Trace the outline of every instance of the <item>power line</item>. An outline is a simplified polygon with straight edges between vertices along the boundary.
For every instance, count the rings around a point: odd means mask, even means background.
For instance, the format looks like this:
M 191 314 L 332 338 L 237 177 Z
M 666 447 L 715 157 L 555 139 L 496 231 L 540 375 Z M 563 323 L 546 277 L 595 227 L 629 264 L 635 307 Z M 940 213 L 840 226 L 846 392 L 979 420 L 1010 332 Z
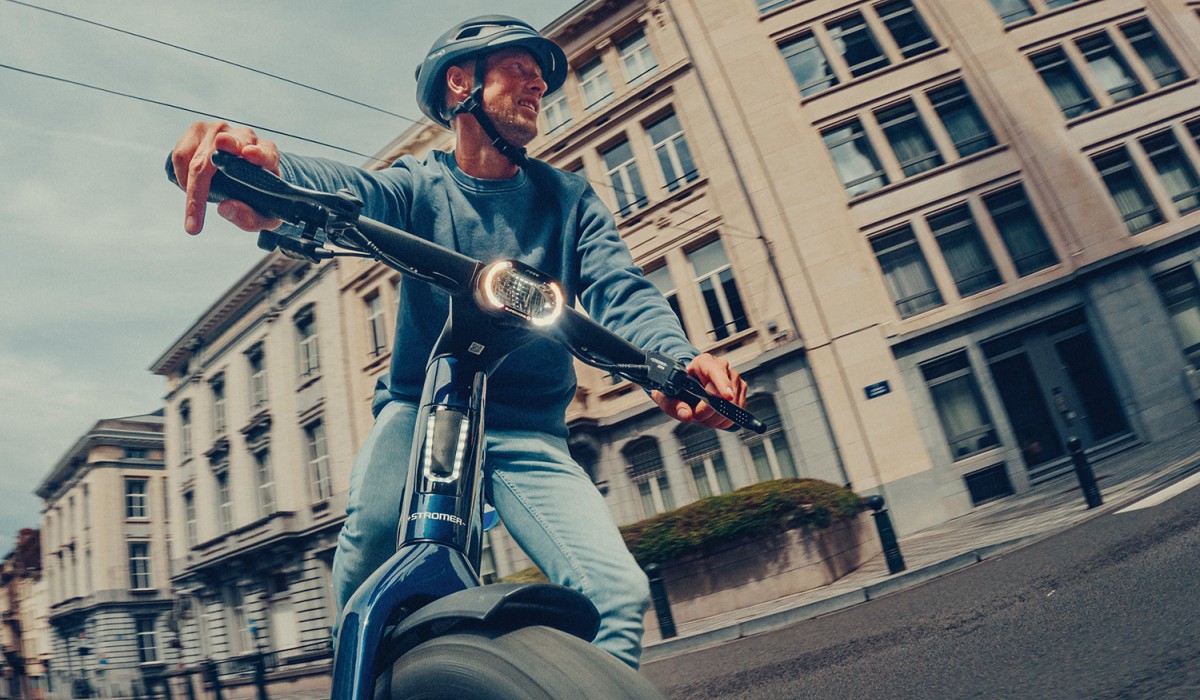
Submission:
M 260 125 L 244 122 L 220 115 L 119 91 L 61 77 L 0 63 L 1 68 L 28 75 L 64 83 L 97 91 L 108 94 L 215 119 L 239 123 L 256 130 L 279 135 L 375 161 L 387 163 L 392 162 L 350 149 L 314 139 Z
M 309 90 L 416 124 L 418 121 L 407 116 L 292 79 L 213 55 L 148 36 L 66 13 L 17 0 L 6 0 L 13 4 L 55 15 L 154 43 L 238 68 Z

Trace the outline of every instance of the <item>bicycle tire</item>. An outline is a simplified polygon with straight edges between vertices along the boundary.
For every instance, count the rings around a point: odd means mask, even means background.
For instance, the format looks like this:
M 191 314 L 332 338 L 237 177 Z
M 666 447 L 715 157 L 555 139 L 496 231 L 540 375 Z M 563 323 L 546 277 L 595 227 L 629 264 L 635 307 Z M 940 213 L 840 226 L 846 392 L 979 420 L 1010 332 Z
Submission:
M 418 645 L 393 663 L 377 679 L 374 700 L 416 699 L 421 700 L 562 700 L 566 698 L 605 700 L 662 700 L 663 696 L 640 674 L 599 648 L 558 630 L 541 626 L 533 626 L 500 633 L 476 630 L 438 637 Z

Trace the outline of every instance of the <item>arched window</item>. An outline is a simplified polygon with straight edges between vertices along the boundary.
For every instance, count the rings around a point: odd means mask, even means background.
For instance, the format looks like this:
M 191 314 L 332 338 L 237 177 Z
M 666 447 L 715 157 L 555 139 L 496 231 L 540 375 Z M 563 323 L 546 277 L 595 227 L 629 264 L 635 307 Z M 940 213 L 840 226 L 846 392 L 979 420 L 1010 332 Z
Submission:
M 644 516 L 651 517 L 659 513 L 671 510 L 675 507 L 658 443 L 654 438 L 647 437 L 631 442 L 622 450 L 629 464 L 628 473 L 638 490 Z
M 796 478 L 798 474 L 783 428 L 781 419 L 775 404 L 770 396 L 763 395 L 751 398 L 747 403 L 747 409 L 767 426 L 767 430 L 762 436 L 748 431 L 743 431 L 743 440 L 749 450 L 755 469 L 758 480 L 763 481 L 784 478 Z
M 678 432 L 678 437 L 682 444 L 684 459 L 691 471 L 698 497 L 702 499 L 715 495 L 731 492 L 733 489 L 719 441 L 715 430 L 692 424 L 685 426 Z

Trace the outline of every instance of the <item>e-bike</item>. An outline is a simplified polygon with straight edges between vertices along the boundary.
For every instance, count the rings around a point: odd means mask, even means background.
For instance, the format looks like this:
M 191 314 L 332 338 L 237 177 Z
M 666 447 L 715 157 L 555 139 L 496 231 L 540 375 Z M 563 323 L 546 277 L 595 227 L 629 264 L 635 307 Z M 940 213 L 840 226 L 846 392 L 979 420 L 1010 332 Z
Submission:
M 337 700 L 409 698 L 601 698 L 605 700 L 661 697 L 641 675 L 590 643 L 600 626 L 594 605 L 579 592 L 562 586 L 536 583 L 480 585 L 484 501 L 481 486 L 487 377 L 503 360 L 539 334 L 557 339 L 582 361 L 689 403 L 704 402 L 739 426 L 761 433 L 766 428 L 743 408 L 706 392 L 676 359 L 639 349 L 572 308 L 557 281 L 514 259 L 484 263 L 360 215 L 363 202 L 350 191 L 320 192 L 294 186 L 234 155 L 216 151 L 210 200 L 237 199 L 263 214 L 292 224 L 283 233 L 260 231 L 259 247 L 315 263 L 340 254 L 371 257 L 410 277 L 442 288 L 450 298 L 450 313 L 428 361 L 399 523 L 397 551 L 350 598 L 341 616 L 334 661 L 332 695 Z

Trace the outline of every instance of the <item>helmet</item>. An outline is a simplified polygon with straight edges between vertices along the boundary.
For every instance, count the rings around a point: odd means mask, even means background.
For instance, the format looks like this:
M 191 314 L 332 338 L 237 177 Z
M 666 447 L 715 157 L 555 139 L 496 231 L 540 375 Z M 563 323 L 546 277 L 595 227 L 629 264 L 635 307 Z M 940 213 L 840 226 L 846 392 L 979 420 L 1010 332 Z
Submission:
M 567 75 L 567 60 L 564 52 L 555 42 L 542 36 L 530 25 L 514 18 L 502 15 L 484 15 L 467 20 L 453 27 L 438 38 L 431 47 L 426 58 L 416 69 L 417 101 L 424 114 L 443 126 L 450 126 L 444 107 L 445 72 L 450 66 L 466 60 L 482 58 L 488 53 L 507 48 L 522 48 L 528 50 L 539 63 L 548 94 L 560 88 Z

